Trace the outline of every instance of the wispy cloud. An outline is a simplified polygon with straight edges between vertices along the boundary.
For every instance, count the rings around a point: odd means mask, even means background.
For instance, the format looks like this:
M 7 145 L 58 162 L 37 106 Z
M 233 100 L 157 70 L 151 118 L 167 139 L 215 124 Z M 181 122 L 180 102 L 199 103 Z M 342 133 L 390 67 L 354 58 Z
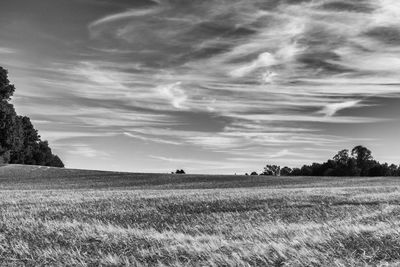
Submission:
M 345 102 L 328 104 L 320 111 L 319 112 L 326 115 L 327 116 L 332 116 L 336 114 L 339 111 L 344 109 L 353 108 L 357 107 L 361 100 L 353 100 L 351 101 L 347 101 Z
M 143 135 L 136 133 L 128 132 L 124 132 L 123 134 L 128 137 L 137 139 L 145 141 L 149 141 L 157 143 L 167 144 L 174 145 L 181 145 L 182 143 L 166 139 L 159 138 L 147 135 Z
M 0 47 L 0 54 L 13 54 L 17 52 L 15 49 L 3 47 Z
M 177 82 L 172 84 L 157 87 L 157 91 L 159 91 L 161 95 L 165 96 L 169 101 L 171 101 L 172 106 L 178 109 L 184 109 L 183 103 L 187 100 L 187 96 L 182 88 L 182 84 L 181 82 Z
M 90 22 L 89 28 L 92 28 L 99 25 L 118 21 L 123 20 L 132 19 L 136 17 L 140 17 L 149 15 L 156 12 L 157 11 L 153 9 L 149 9 L 143 8 L 145 9 L 131 9 L 123 12 L 110 15 L 108 15 L 91 23 Z
M 93 149 L 93 148 L 85 144 L 72 144 L 67 152 L 73 155 L 77 155 L 89 158 L 98 158 L 102 157 L 102 158 L 106 157 L 106 158 L 110 157 L 110 154 L 106 152 Z
M 220 163 L 218 162 L 208 160 L 198 159 L 179 158 L 175 158 L 159 156 L 150 155 L 149 157 L 153 159 L 179 164 L 185 164 L 189 163 L 198 165 L 202 165 L 211 166 L 209 165 L 216 167 L 220 165 Z
M 14 100 L 22 112 L 36 119 L 43 134 L 56 141 L 70 136 L 82 140 L 90 136 L 97 137 L 103 133 L 110 140 L 118 136 L 162 147 L 193 148 L 196 154 L 209 153 L 223 157 L 249 158 L 255 154 L 264 156 L 267 149 L 278 159 L 289 157 L 300 157 L 304 148 L 334 147 L 355 141 L 348 136 L 352 127 L 363 129 L 388 122 L 389 116 L 372 112 L 376 105 L 372 100 L 379 96 L 399 97 L 400 71 L 400 6 L 396 0 L 333 1 L 329 0 L 299 1 L 234 0 L 228 3 L 217 0 L 196 1 L 166 0 L 117 3 L 105 0 L 102 8 L 90 7 L 76 15 L 87 14 L 78 20 L 64 22 L 68 36 L 63 40 L 60 34 L 63 25 L 39 29 L 47 43 L 38 43 L 40 38 L 32 37 L 25 47 L 26 58 L 33 58 L 29 66 L 16 57 L 25 42 L 20 42 L 21 35 L 14 38 L 17 50 L 7 42 L 1 44 L 0 51 L 16 71 L 19 94 Z M 36 21 L 23 25 L 44 25 Z M 235 154 L 239 148 L 243 156 Z

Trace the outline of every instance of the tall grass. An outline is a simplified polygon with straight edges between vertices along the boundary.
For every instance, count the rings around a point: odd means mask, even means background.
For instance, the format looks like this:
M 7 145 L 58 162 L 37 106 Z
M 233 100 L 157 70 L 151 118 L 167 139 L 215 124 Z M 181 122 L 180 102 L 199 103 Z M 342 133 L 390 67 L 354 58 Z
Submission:
M 185 189 L 161 189 L 159 183 L 147 188 L 137 187 L 122 189 L 116 180 L 109 180 L 107 186 L 93 189 L 87 188 L 79 189 L 79 181 L 71 188 L 35 189 L 28 190 L 12 188 L 12 181 L 7 182 L 7 190 L 0 191 L 0 266 L 52 266 L 56 265 L 79 266 L 229 266 L 338 266 L 393 265 L 400 264 L 400 181 L 382 179 L 385 183 L 375 183 L 368 179 L 358 179 L 358 184 L 345 182 L 335 185 L 334 180 L 315 180 L 314 187 L 309 187 L 297 180 L 292 186 L 288 183 L 279 187 L 259 186 L 230 188 L 196 189 L 191 181 Z M 35 180 L 21 178 L 18 182 L 27 185 Z M 82 185 L 87 182 L 83 176 Z

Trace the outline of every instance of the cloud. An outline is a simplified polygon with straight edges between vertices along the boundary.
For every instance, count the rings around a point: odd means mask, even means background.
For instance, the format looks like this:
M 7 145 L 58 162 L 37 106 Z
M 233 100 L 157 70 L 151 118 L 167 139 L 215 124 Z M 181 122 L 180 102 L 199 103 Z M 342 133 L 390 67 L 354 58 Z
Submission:
M 232 71 L 231 72 L 230 74 L 234 77 L 239 78 L 244 76 L 259 68 L 264 67 L 269 67 L 275 65 L 277 62 L 273 55 L 267 52 L 264 52 L 258 56 L 258 58 L 249 64 L 241 67 Z
M 17 52 L 15 49 L 4 47 L 0 47 L 0 54 L 13 54 Z
M 189 143 L 206 148 L 211 149 L 219 149 L 228 148 L 239 147 L 245 144 L 240 142 L 240 138 L 233 137 L 220 135 L 213 135 L 210 134 L 201 136 L 199 135 L 186 137 L 186 141 Z
M 122 12 L 110 15 L 108 15 L 89 24 L 89 28 L 94 28 L 92 27 L 98 26 L 102 24 L 110 23 L 122 20 L 133 19 L 131 18 L 146 16 L 154 13 L 157 11 L 154 9 L 145 8 L 143 9 L 132 9 Z
M 269 158 L 278 158 L 290 156 L 294 156 L 299 157 L 304 156 L 304 154 L 296 153 L 292 152 L 287 149 L 284 149 L 279 151 L 274 154 L 269 155 Z
M 319 8 L 324 9 L 329 11 L 350 12 L 355 12 L 370 13 L 374 11 L 374 6 L 369 3 L 366 1 L 358 1 L 360 2 L 352 1 L 354 2 L 348 1 L 330 1 L 323 3 Z
M 397 26 L 379 26 L 368 30 L 365 34 L 367 35 L 365 36 L 371 37 L 377 40 L 377 41 L 391 45 L 399 45 L 400 43 L 400 31 Z
M 368 99 L 377 95 L 398 97 L 400 80 L 400 54 L 398 30 L 400 6 L 396 0 L 360 1 L 323 0 L 313 1 L 293 1 L 233 0 L 227 5 L 225 1 L 213 0 L 202 1 L 167 0 L 154 2 L 143 1 L 118 3 L 108 12 L 103 8 L 76 22 L 92 20 L 81 27 L 88 31 L 89 36 L 67 36 L 71 54 L 62 55 L 30 65 L 19 64 L 16 59 L 9 64 L 18 70 L 20 90 L 14 100 L 25 114 L 30 114 L 39 121 L 44 133 L 58 140 L 69 134 L 73 137 L 83 139 L 88 136 L 97 136 L 104 132 L 110 140 L 119 135 L 163 146 L 195 148 L 197 153 L 222 153 L 226 157 L 234 153 L 233 149 L 242 149 L 243 157 L 262 153 L 273 146 L 272 156 L 284 152 L 297 153 L 303 147 L 331 146 L 352 141 L 343 137 L 349 134 L 344 128 L 355 127 L 365 128 L 385 122 L 385 116 L 353 112 L 355 108 L 364 107 L 369 110 Z M 0 48 L 2 54 L 16 51 L 6 48 Z M 76 24 L 66 24 L 76 29 Z M 94 20 L 92 14 L 100 14 Z M 292 153 L 290 157 L 301 157 Z
M 373 14 L 372 19 L 371 17 L 373 25 L 377 25 L 381 26 L 386 25 L 395 25 L 399 23 L 400 19 L 398 15 L 400 11 L 400 4 L 398 1 L 394 0 L 378 0 L 376 3 L 377 8 Z
M 345 109 L 358 107 L 361 100 L 351 100 L 353 101 L 349 101 L 338 103 L 327 104 L 319 113 L 326 114 L 324 115 L 330 117 L 335 115 L 339 111 Z
M 187 163 L 198 165 L 203 165 L 216 167 L 220 166 L 220 163 L 214 161 L 201 159 L 197 159 L 191 158 L 193 159 L 183 158 L 173 158 L 169 157 L 159 156 L 150 155 L 149 157 L 153 159 L 159 160 L 177 164 L 189 164 Z
M 108 71 L 102 70 L 95 65 L 95 64 L 88 62 L 81 62 L 81 64 L 76 67 L 73 68 L 72 73 L 73 73 L 78 76 L 83 76 L 87 78 L 88 80 L 97 84 L 111 87 L 118 89 L 126 89 L 126 87 L 120 82 L 124 80 L 117 77 L 121 75 L 119 75 L 112 71 Z M 115 77 L 112 76 L 117 76 Z
M 175 83 L 163 86 L 158 86 L 156 89 L 160 94 L 170 100 L 172 106 L 176 108 L 177 109 L 185 109 L 184 104 L 187 99 L 187 96 L 182 88 L 182 84 L 181 82 L 177 82 Z
M 48 140 L 53 143 L 57 143 L 59 141 L 63 139 L 67 139 L 80 137 L 91 137 L 89 138 L 98 137 L 102 137 L 115 136 L 115 133 L 111 132 L 108 132 L 108 133 L 104 131 L 100 132 L 89 131 L 83 132 L 85 131 L 47 131 L 45 130 L 40 132 L 42 137 L 47 140 Z
M 314 122 L 336 124 L 334 123 L 340 124 L 363 123 L 370 123 L 382 121 L 383 119 L 379 118 L 342 116 L 329 116 L 323 117 L 312 115 L 288 115 L 282 114 L 284 115 L 272 114 L 233 114 L 230 116 L 260 123 L 267 121 L 272 122 L 276 121 L 283 122 Z M 334 107 L 324 111 L 324 114 L 328 114 L 336 108 Z M 338 110 L 343 108 L 339 107 Z
M 127 132 L 123 132 L 124 135 L 129 137 L 145 141 L 149 141 L 159 143 L 173 145 L 181 145 L 182 143 L 170 140 L 154 137 L 147 135 L 148 136 L 138 134 L 138 133 Z
M 85 144 L 75 144 L 71 145 L 71 147 L 73 149 L 68 150 L 68 153 L 71 154 L 79 156 L 81 156 L 89 158 L 110 157 L 110 154 L 106 152 L 97 150 L 94 149 Z

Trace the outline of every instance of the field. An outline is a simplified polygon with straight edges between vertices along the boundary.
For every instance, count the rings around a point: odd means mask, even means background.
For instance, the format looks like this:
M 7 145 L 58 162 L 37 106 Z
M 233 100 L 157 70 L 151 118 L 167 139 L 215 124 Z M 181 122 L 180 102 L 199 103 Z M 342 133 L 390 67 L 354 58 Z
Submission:
M 158 174 L 137 174 L 74 170 L 27 166 L 9 165 L 0 168 L 0 266 L 52 266 L 57 265 L 80 266 L 139 266 L 143 265 L 162 266 L 332 266 L 400 265 L 400 177 L 362 178 L 230 176 L 182 175 Z

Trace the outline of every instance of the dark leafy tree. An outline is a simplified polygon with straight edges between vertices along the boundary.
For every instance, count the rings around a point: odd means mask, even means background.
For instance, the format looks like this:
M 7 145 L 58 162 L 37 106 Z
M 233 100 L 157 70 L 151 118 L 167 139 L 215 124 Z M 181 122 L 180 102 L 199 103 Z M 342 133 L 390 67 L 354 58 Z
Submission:
M 380 164 L 377 162 L 375 162 L 371 164 L 369 169 L 368 172 L 368 176 L 374 177 L 375 176 L 386 176 L 386 175 L 388 172 L 389 171 L 388 166 L 387 164 Z
M 360 174 L 360 170 L 357 166 L 357 164 L 356 159 L 352 158 L 349 154 L 349 150 L 345 149 L 344 149 L 340 151 L 333 157 L 334 164 L 332 161 L 330 164 L 331 166 L 330 171 L 330 175 L 333 176 L 357 176 Z
M 361 165 L 365 162 L 373 159 L 372 154 L 372 152 L 367 148 L 363 146 L 359 145 L 352 149 L 352 155 L 355 156 L 356 161 L 357 159 L 357 164 Z
M 292 169 L 286 166 L 282 168 L 280 172 L 280 175 L 283 176 L 288 176 L 292 173 Z
M 15 90 L 15 89 L 14 85 L 10 84 L 10 82 L 8 79 L 8 71 L 1 67 L 0 68 L 0 101 L 6 101 L 10 100 Z
M 250 175 L 254 176 L 258 175 L 258 173 L 254 171 L 253 172 L 252 171 Z
M 15 111 L 13 105 L 9 102 L 15 90 L 15 88 L 8 79 L 8 74 L 6 70 L 0 67 L 0 164 L 9 163 L 26 164 L 50 166 L 60 167 L 64 167 L 64 165 L 59 157 L 53 154 L 47 142 L 48 141 L 42 141 L 37 131 L 33 126 L 29 118 L 24 116 L 18 116 Z
M 396 164 L 391 164 L 389 167 L 389 174 L 390 172 L 389 176 L 398 176 L 400 174 L 399 171 L 399 166 L 395 165 Z
M 347 163 L 346 176 L 360 176 L 361 170 L 357 165 L 356 159 L 352 158 L 349 158 Z
M 352 156 L 356 159 L 357 165 L 357 166 L 360 170 L 360 175 L 363 176 L 367 176 L 368 174 L 369 169 L 374 166 L 372 154 L 370 150 L 363 146 L 359 145 L 355 147 L 354 147 L 351 152 Z
M 312 176 L 313 174 L 313 170 L 311 166 L 304 165 L 303 167 L 302 165 L 301 171 L 301 175 L 304 176 Z
M 50 162 L 49 166 L 57 167 L 62 168 L 64 167 L 64 163 L 62 161 L 57 155 L 53 155 L 53 156 Z
M 317 163 L 313 163 L 310 167 L 312 171 L 312 174 L 310 174 L 314 176 L 318 176 L 322 175 L 323 171 L 323 167 L 322 164 Z M 304 168 L 303 170 L 305 170 Z
M 261 174 L 266 175 L 279 176 L 280 174 L 280 166 L 276 165 L 266 165 L 264 168 L 264 172 Z
M 178 170 L 180 169 L 176 170 L 176 172 L 174 173 L 179 174 L 185 174 L 185 171 L 182 169 Z
M 373 159 L 371 151 L 367 148 L 362 146 L 357 146 L 352 149 L 350 156 L 349 151 L 350 150 L 344 149 L 338 152 L 333 158 L 321 163 L 313 163 L 310 165 L 305 165 L 300 168 L 289 169 L 289 167 L 285 167 L 280 170 L 280 174 L 283 176 L 400 176 L 400 166 L 393 164 L 390 165 L 386 163 L 381 164 Z M 269 175 L 273 175 L 270 165 L 267 165 L 263 174 Z
M 291 173 L 290 174 L 290 175 L 295 176 L 300 176 L 301 174 L 301 169 L 299 168 L 293 168 Z
M 346 165 L 349 159 L 349 151 L 348 149 L 344 149 L 340 151 L 333 157 L 333 159 L 337 164 Z

